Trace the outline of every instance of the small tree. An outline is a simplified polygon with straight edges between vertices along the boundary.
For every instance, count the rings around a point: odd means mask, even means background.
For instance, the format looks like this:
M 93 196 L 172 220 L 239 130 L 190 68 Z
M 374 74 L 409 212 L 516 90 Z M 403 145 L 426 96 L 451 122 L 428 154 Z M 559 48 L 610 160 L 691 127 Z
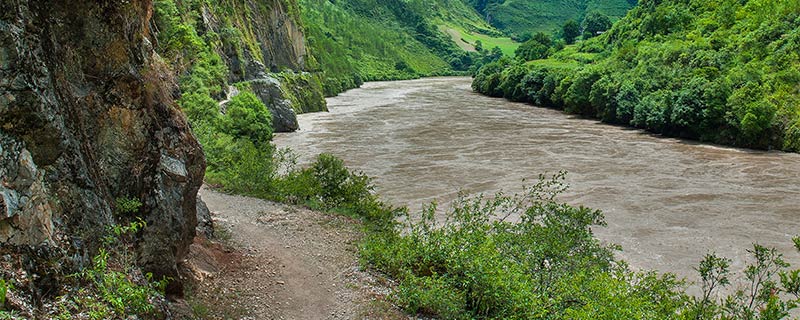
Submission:
M 580 36 L 580 25 L 574 20 L 569 20 L 562 26 L 562 35 L 567 44 L 573 44 L 578 36 Z
M 482 42 L 480 40 L 476 40 L 474 47 L 477 52 L 482 52 L 484 48 Z
M 595 36 L 609 29 L 612 24 L 609 17 L 601 13 L 595 12 L 591 12 L 584 18 L 583 23 L 583 35 L 584 39 L 588 39 Z
M 231 135 L 237 138 L 248 138 L 256 145 L 263 145 L 269 142 L 272 138 L 273 131 L 272 126 L 272 117 L 270 112 L 264 104 L 252 93 L 244 90 L 242 93 L 232 98 L 228 104 L 226 114 L 222 118 L 220 123 L 222 131 Z
M 517 57 L 526 60 L 544 59 L 548 57 L 550 48 L 552 47 L 553 41 L 549 36 L 541 32 L 539 32 L 533 36 L 530 40 L 521 45 L 515 52 Z

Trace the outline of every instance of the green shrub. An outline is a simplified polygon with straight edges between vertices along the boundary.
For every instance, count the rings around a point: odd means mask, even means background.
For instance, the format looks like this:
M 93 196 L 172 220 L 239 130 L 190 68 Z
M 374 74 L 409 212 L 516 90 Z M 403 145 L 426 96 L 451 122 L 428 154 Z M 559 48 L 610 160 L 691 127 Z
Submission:
M 374 195 L 371 194 L 372 188 L 369 178 L 362 174 L 353 174 L 343 165 L 343 161 L 330 154 L 323 154 L 318 155 L 317 161 L 312 165 L 315 179 L 319 182 L 320 188 L 320 195 L 326 208 L 330 209 L 347 205 L 348 206 L 354 204 L 363 199 L 370 198 Z
M 466 310 L 466 298 L 464 293 L 457 290 L 453 290 L 453 285 L 445 282 L 451 279 L 444 277 L 433 276 L 427 277 L 417 277 L 413 275 L 409 275 L 399 286 L 395 291 L 398 303 L 404 306 L 405 311 L 410 314 L 420 314 L 435 315 L 443 319 L 470 319 Z
M 78 290 L 70 292 L 58 299 L 56 307 L 59 313 L 55 318 L 62 319 L 71 319 L 79 315 L 93 319 L 122 319 L 131 316 L 147 318 L 156 318 L 163 317 L 162 311 L 155 305 L 163 303 L 165 287 L 170 279 L 154 280 L 152 274 L 142 274 L 139 267 L 133 250 L 134 236 L 147 226 L 143 220 L 139 219 L 127 225 L 117 225 L 109 227 L 108 233 L 104 238 L 103 246 L 93 258 L 90 266 L 71 276 L 76 281 L 80 284 Z
M 262 146 L 267 144 L 272 138 L 273 131 L 272 126 L 272 116 L 270 112 L 261 100 L 251 92 L 243 90 L 240 94 L 232 98 L 226 106 L 226 111 L 220 120 L 219 128 L 221 132 L 228 134 L 235 138 L 244 138 L 248 139 L 256 146 Z
M 551 53 L 551 49 L 553 46 L 553 40 L 546 34 L 539 32 L 530 39 L 518 47 L 515 53 L 516 57 L 525 61 L 544 59 L 548 57 Z
M 99 292 L 100 299 L 109 306 L 111 311 L 118 316 L 131 314 L 140 315 L 154 315 L 155 309 L 152 298 L 158 296 L 163 296 L 165 287 L 167 283 L 165 279 L 154 283 L 151 274 L 145 275 L 144 283 L 136 283 L 131 279 L 130 270 L 121 271 L 110 269 L 109 264 L 110 255 L 105 249 L 101 249 L 97 256 L 94 257 L 92 267 L 83 272 L 83 277 L 88 281 L 90 281 Z
M 604 223 L 600 211 L 570 206 L 556 201 L 556 196 L 565 190 L 563 183 L 564 174 L 549 179 L 541 177 L 537 185 L 527 188 L 523 195 L 461 198 L 453 203 L 443 223 L 434 218 L 437 211 L 435 204 L 429 207 L 418 217 L 406 217 L 405 223 L 392 231 L 367 237 L 361 251 L 363 259 L 380 270 L 398 279 L 397 302 L 409 311 L 433 314 L 446 318 L 464 318 L 507 319 L 512 318 L 593 319 L 615 314 L 627 314 L 644 318 L 667 318 L 676 315 L 685 298 L 675 278 L 633 273 L 614 260 L 611 250 L 603 246 L 593 236 L 590 226 Z M 512 214 L 520 217 L 518 222 L 509 221 Z
M 567 44 L 573 44 L 578 36 L 580 36 L 580 25 L 574 20 L 567 20 L 562 27 L 562 35 Z
M 125 197 L 120 197 L 115 199 L 116 209 L 120 214 L 133 214 L 138 213 L 139 209 L 143 205 L 141 201 L 137 199 L 133 198 Z

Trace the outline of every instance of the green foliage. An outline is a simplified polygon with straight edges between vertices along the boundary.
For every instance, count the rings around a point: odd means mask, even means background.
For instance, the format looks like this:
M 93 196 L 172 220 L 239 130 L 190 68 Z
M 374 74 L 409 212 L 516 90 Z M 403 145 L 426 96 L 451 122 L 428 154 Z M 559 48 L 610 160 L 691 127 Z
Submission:
M 143 316 L 154 315 L 155 309 L 151 299 L 156 296 L 163 296 L 164 289 L 167 283 L 166 279 L 153 283 L 152 274 L 147 274 L 145 278 L 146 284 L 137 283 L 132 280 L 129 273 L 110 269 L 109 264 L 109 253 L 101 248 L 99 254 L 94 257 L 92 267 L 83 271 L 82 277 L 91 282 L 99 294 L 100 302 L 105 304 L 109 307 L 106 314 L 98 318 L 109 318 L 113 315 L 118 316 L 132 314 Z
M 80 283 L 79 289 L 60 297 L 56 306 L 60 313 L 55 318 L 62 319 L 72 319 L 79 315 L 93 319 L 123 319 L 132 316 L 148 318 L 157 318 L 163 316 L 162 311 L 156 308 L 157 301 L 163 301 L 165 288 L 169 279 L 154 280 L 152 274 L 142 274 L 136 260 L 132 245 L 134 236 L 147 226 L 140 218 L 130 224 L 111 226 L 97 255 L 93 257 L 91 265 L 80 272 L 70 276 Z
M 22 320 L 26 319 L 19 315 L 19 313 L 15 311 L 8 311 L 0 310 L 0 320 Z
M 543 59 L 547 58 L 551 53 L 551 49 L 553 46 L 553 41 L 549 36 L 543 33 L 539 32 L 526 42 L 521 45 L 515 52 L 516 57 L 525 61 Z
M 321 75 L 304 72 L 297 73 L 295 72 L 282 72 L 273 75 L 280 81 L 283 92 L 292 103 L 292 107 L 297 114 L 325 111 L 328 111 L 322 88 Z
M 567 44 L 574 44 L 577 37 L 581 35 L 580 25 L 575 20 L 569 19 L 562 27 L 562 35 Z
M 593 237 L 591 226 L 604 224 L 602 214 L 598 211 L 557 202 L 556 196 L 565 190 L 563 173 L 550 179 L 542 178 L 522 195 L 509 196 L 498 194 L 491 197 L 463 197 L 453 203 L 443 223 L 435 218 L 437 210 L 435 203 L 424 210 L 420 217 L 406 217 L 404 225 L 397 226 L 394 231 L 370 235 L 362 247 L 362 257 L 378 269 L 398 279 L 397 302 L 410 312 L 436 315 L 447 319 L 472 319 L 476 318 L 499 319 L 539 318 L 550 319 L 594 319 L 617 315 L 623 318 L 671 318 L 688 299 L 679 291 L 680 283 L 670 276 L 660 277 L 653 274 L 636 274 L 614 260 L 612 252 Z
M 550 34 L 557 32 L 569 20 L 579 21 L 590 12 L 598 12 L 606 15 L 615 20 L 624 16 L 628 10 L 635 6 L 637 1 L 633 0 L 573 0 L 569 1 L 557 0 L 539 0 L 535 1 L 523 0 L 465 0 L 477 10 L 483 17 L 489 17 L 492 25 L 511 35 L 521 36 L 527 33 L 544 32 Z
M 548 59 L 519 63 L 530 69 L 529 76 L 523 77 L 522 90 L 528 92 L 527 96 L 514 95 L 519 88 L 497 81 L 508 69 L 516 68 L 517 63 L 509 63 L 502 69 L 486 68 L 476 75 L 474 87 L 477 91 L 492 96 L 506 96 L 518 101 L 529 102 L 601 119 L 606 122 L 629 125 L 666 135 L 752 148 L 798 151 L 800 144 L 800 93 L 796 90 L 800 78 L 800 49 L 798 45 L 800 22 L 800 5 L 792 1 L 733 0 L 703 1 L 664 0 L 660 1 L 644 1 L 604 34 L 554 52 Z M 571 68 L 573 72 L 565 73 L 564 68 Z M 596 19 L 588 16 L 585 21 Z
M 124 197 L 120 197 L 115 199 L 116 209 L 120 214 L 133 214 L 138 213 L 139 209 L 143 205 L 140 200 L 134 198 Z
M 268 109 L 254 93 L 250 92 L 244 91 L 232 98 L 226 106 L 226 112 L 221 118 L 219 124 L 220 132 L 230 135 L 235 139 L 242 138 L 249 139 L 256 146 L 260 146 L 266 144 L 271 141 L 273 132 L 272 127 L 272 117 Z
M 7 294 L 10 289 L 10 283 L 7 283 L 4 279 L 0 279 L 0 311 L 1 311 L 5 310 L 5 306 L 6 298 Z
M 791 311 L 798 307 L 800 300 L 800 269 L 788 270 L 789 264 L 784 261 L 782 256 L 776 249 L 754 244 L 753 249 L 748 251 L 752 256 L 753 260 L 744 270 L 745 285 L 739 288 L 733 293 L 719 299 L 713 298 L 713 294 L 720 289 L 730 285 L 729 274 L 730 260 L 710 254 L 705 257 L 698 269 L 701 277 L 703 293 L 701 298 L 695 297 L 685 313 L 685 318 L 702 319 L 783 319 L 789 317 Z M 796 245 L 800 238 L 794 238 Z
M 147 226 L 146 222 L 139 217 L 137 217 L 136 220 L 125 225 L 113 225 L 108 228 L 108 233 L 103 239 L 103 244 L 107 246 L 111 246 L 116 244 L 120 241 L 130 241 L 126 237 L 137 233 L 143 229 Z
M 610 18 L 602 13 L 596 12 L 591 12 L 586 15 L 582 23 L 583 33 L 584 40 L 593 37 L 594 37 L 604 32 L 610 28 L 612 24 Z

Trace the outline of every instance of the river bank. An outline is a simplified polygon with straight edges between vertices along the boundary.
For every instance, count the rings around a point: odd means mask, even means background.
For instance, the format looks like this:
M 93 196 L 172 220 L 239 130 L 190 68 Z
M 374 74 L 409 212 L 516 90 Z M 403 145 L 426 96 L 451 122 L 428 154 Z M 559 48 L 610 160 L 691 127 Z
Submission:
M 741 270 L 747 261 L 747 250 L 753 242 L 777 248 L 796 266 L 800 259 L 792 247 L 791 237 L 800 232 L 800 223 L 794 219 L 800 188 L 792 178 L 800 175 L 800 155 L 727 148 L 665 138 L 565 115 L 558 111 L 482 96 L 471 91 L 469 78 L 432 78 L 410 81 L 367 83 L 361 88 L 328 99 L 330 113 L 300 115 L 300 132 L 276 135 L 275 141 L 280 146 L 291 146 L 304 162 L 320 152 L 333 152 L 350 166 L 375 178 L 378 193 L 393 204 L 410 206 L 413 212 L 434 199 L 443 204 L 453 199 L 460 189 L 472 193 L 519 190 L 523 179 L 532 179 L 541 173 L 567 170 L 571 189 L 562 199 L 570 203 L 603 209 L 609 227 L 594 229 L 603 242 L 620 244 L 623 249 L 620 256 L 635 268 L 673 272 L 692 281 L 697 278 L 694 269 L 704 254 L 712 251 L 733 259 L 731 270 Z

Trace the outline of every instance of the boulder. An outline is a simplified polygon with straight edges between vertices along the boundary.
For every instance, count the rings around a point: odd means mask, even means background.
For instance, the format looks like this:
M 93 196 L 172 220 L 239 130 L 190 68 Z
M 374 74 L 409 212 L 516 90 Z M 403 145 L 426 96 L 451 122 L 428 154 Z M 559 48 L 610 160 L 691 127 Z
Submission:
M 274 132 L 291 132 L 296 131 L 299 127 L 295 111 L 292 107 L 292 103 L 287 97 L 281 87 L 281 83 L 276 78 L 270 77 L 266 77 L 249 81 L 248 82 L 252 91 L 268 108 L 272 116 L 273 126 Z

